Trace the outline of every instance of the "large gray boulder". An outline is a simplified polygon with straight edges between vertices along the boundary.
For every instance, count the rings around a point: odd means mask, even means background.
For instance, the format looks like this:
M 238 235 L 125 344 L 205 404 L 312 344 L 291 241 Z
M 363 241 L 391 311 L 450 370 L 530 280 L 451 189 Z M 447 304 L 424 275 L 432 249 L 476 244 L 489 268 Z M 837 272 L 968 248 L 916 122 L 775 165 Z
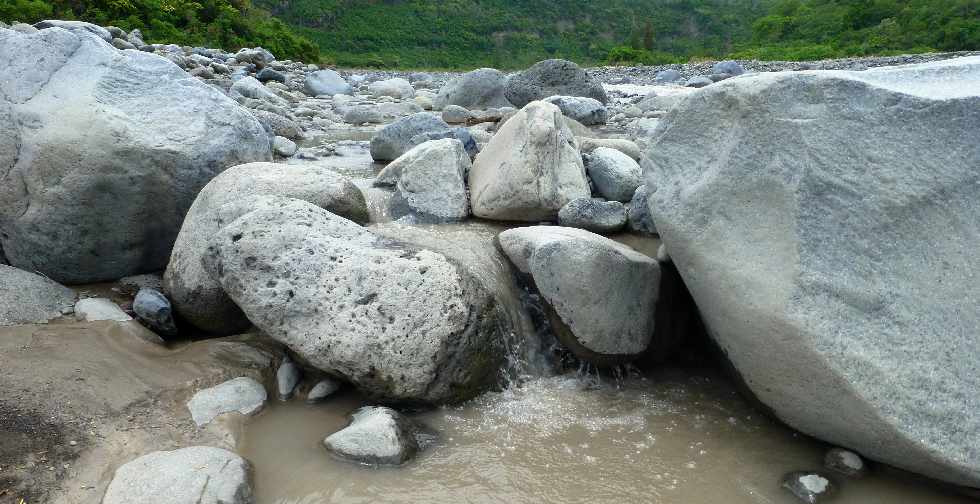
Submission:
M 164 266 L 184 216 L 200 188 L 228 166 L 250 161 L 271 159 L 271 138 L 252 115 L 218 90 L 194 78 L 164 58 L 148 53 L 118 50 L 87 33 L 52 28 L 29 34 L 0 30 L 0 64 L 12 78 L 0 80 L 0 181 L 0 243 L 11 265 L 41 273 L 62 283 L 97 282 L 160 269 Z
M 353 95 L 353 89 L 342 76 L 335 71 L 327 69 L 323 69 L 306 75 L 304 82 L 304 90 L 308 96 L 331 96 L 339 94 L 344 95 Z
M 73 291 L 42 276 L 12 267 L 0 264 L 0 327 L 23 324 L 35 324 L 44 323 L 70 312 L 75 302 L 76 296 Z
M 534 226 L 503 231 L 498 237 L 499 244 L 518 270 L 530 276 L 537 290 L 547 303 L 549 317 L 560 341 L 581 359 L 602 366 L 615 365 L 634 359 L 647 350 L 654 333 L 655 314 L 660 282 L 660 268 L 655 260 L 628 247 L 585 230 L 553 226 Z
M 470 398 L 494 384 L 502 361 L 502 341 L 511 328 L 502 320 L 491 293 L 475 277 L 439 253 L 407 246 L 378 236 L 351 221 L 300 200 L 280 198 L 253 205 L 255 209 L 220 230 L 212 239 L 204 265 L 255 325 L 290 348 L 312 366 L 348 380 L 370 396 L 388 400 L 427 403 L 457 402 Z
M 566 60 L 552 59 L 539 62 L 528 69 L 509 78 L 506 85 L 505 96 L 515 106 L 522 107 L 535 100 L 540 100 L 552 96 L 574 96 L 592 98 L 604 104 L 608 103 L 608 97 L 601 83 L 591 76 L 576 64 Z
M 247 461 L 234 453 L 223 449 L 203 446 L 197 446 L 171 451 L 158 451 L 140 457 L 119 467 L 116 471 L 101 504 L 252 504 L 254 501 L 250 483 L 252 469 Z
M 288 165 L 268 163 L 252 163 L 231 168 L 211 181 L 200 193 L 189 211 L 175 243 L 172 254 L 164 275 L 164 289 L 177 313 L 197 328 L 218 335 L 234 334 L 249 327 L 249 321 L 221 287 L 202 267 L 201 260 L 207 249 L 210 238 L 224 226 L 252 209 L 252 201 L 271 196 L 282 196 L 301 199 L 358 222 L 367 222 L 368 214 L 364 197 L 351 180 L 323 167 L 315 165 Z
M 403 464 L 413 458 L 421 450 L 420 439 L 423 430 L 412 420 L 393 409 L 386 407 L 363 407 L 351 414 L 349 425 L 324 439 L 323 443 L 327 450 L 341 458 L 353 462 L 376 466 L 395 466 Z
M 489 68 L 480 68 L 466 73 L 446 83 L 440 90 L 434 101 L 434 108 L 441 110 L 449 105 L 455 105 L 472 110 L 481 110 L 514 106 L 505 97 L 506 76 L 498 70 Z
M 975 259 L 980 243 L 980 202 L 975 195 L 980 179 L 980 56 L 920 65 L 847 72 L 773 73 L 722 81 L 677 104 L 656 131 L 644 167 L 648 183 L 657 187 L 650 200 L 661 236 L 700 309 L 711 334 L 754 394 L 786 423 L 810 435 L 898 467 L 957 484 L 980 488 L 980 348 L 977 337 L 980 263 Z
M 391 161 L 397 158 L 417 145 L 433 139 L 452 137 L 454 130 L 443 120 L 428 112 L 420 112 L 399 119 L 379 130 L 370 142 L 370 152 L 373 159 L 377 161 Z
M 477 216 L 497 220 L 538 221 L 555 219 L 560 209 L 571 200 L 591 195 L 576 140 L 566 125 L 559 109 L 551 104 L 538 101 L 528 105 L 508 120 L 493 137 L 476 158 L 469 173 L 472 213 Z
M 409 215 L 423 221 L 441 222 L 463 220 L 470 214 L 465 179 L 472 164 L 461 142 L 454 138 L 431 141 L 418 145 L 389 164 L 376 178 L 375 186 L 394 186 L 396 192 L 392 204 L 396 218 Z
M 600 147 L 593 150 L 584 160 L 586 170 L 595 187 L 596 192 L 603 197 L 610 200 L 622 202 L 630 202 L 636 190 L 641 184 L 641 169 L 638 163 L 632 158 L 616 149 L 605 147 Z

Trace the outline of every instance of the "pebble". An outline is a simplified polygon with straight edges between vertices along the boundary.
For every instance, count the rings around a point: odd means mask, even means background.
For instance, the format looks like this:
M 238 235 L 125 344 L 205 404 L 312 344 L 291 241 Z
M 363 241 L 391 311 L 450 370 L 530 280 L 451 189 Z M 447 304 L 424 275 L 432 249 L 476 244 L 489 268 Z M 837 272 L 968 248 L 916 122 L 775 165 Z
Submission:
M 802 502 L 808 504 L 819 504 L 831 497 L 836 493 L 836 488 L 832 481 L 829 477 L 817 472 L 794 472 L 787 475 L 783 478 L 782 487 L 786 489 L 795 496 Z

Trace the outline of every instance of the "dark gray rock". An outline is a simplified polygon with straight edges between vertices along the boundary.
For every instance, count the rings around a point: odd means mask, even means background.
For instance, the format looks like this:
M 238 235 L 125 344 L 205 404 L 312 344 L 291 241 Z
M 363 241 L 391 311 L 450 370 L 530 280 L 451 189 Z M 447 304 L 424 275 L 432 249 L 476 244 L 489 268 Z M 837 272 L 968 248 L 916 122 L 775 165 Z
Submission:
M 576 121 L 586 126 L 599 125 L 605 124 L 608 119 L 608 112 L 606 107 L 599 101 L 591 98 L 564 96 L 552 96 L 542 100 L 555 105 L 562 111 L 563 115 Z
M 656 225 L 648 206 L 649 195 L 648 186 L 645 184 L 638 187 L 627 207 L 627 220 L 629 229 L 634 232 L 649 234 L 657 234 Z
M 580 198 L 571 201 L 560 210 L 558 216 L 558 225 L 583 229 L 600 234 L 609 234 L 619 231 L 625 226 L 627 218 L 625 206 L 621 202 L 589 198 Z
M 412 459 L 423 448 L 419 438 L 423 435 L 423 429 L 412 420 L 391 408 L 383 407 L 363 407 L 353 413 L 348 426 L 324 439 L 323 443 L 327 450 L 345 460 L 368 465 L 399 466 Z
M 287 81 L 286 75 L 280 72 L 269 67 L 266 67 L 257 72 L 255 78 L 259 81 L 263 83 L 271 81 L 279 82 L 285 84 Z
M 114 47 L 121 50 L 130 49 L 135 50 L 138 48 L 131 43 L 123 39 L 119 38 L 114 38 L 111 42 Z
M 144 325 L 165 339 L 176 336 L 178 331 L 173 315 L 171 304 L 163 294 L 156 290 L 148 288 L 141 288 L 133 301 L 133 309 L 138 320 Z
M 505 94 L 508 101 L 518 108 L 523 107 L 532 101 L 539 100 L 552 96 L 575 96 L 593 98 L 605 105 L 608 101 L 608 97 L 602 85 L 576 64 L 566 60 L 552 59 L 539 62 L 528 69 L 509 78 L 506 85 Z
M 0 242 L 11 265 L 42 273 L 62 283 L 86 283 L 113 280 L 136 273 L 160 270 L 166 262 L 183 217 L 200 188 L 225 168 L 244 162 L 271 159 L 270 138 L 253 116 L 218 90 L 194 78 L 159 56 L 135 51 L 119 51 L 89 34 L 50 29 L 27 35 L 8 30 L 0 31 L 0 65 L 10 75 L 30 75 L 35 77 L 0 81 L 0 191 Z M 208 113 L 187 113 L 194 109 Z
M 498 70 L 487 68 L 483 68 L 468 72 L 446 83 L 440 90 L 434 101 L 434 108 L 440 110 L 450 105 L 455 105 L 471 110 L 484 110 L 492 108 L 511 107 L 511 103 L 505 96 L 506 76 Z
M 370 149 L 372 158 L 377 161 L 391 161 L 397 158 L 415 146 L 430 140 L 455 136 L 454 130 L 443 120 L 430 113 L 420 112 L 397 120 L 381 129 L 371 140 Z

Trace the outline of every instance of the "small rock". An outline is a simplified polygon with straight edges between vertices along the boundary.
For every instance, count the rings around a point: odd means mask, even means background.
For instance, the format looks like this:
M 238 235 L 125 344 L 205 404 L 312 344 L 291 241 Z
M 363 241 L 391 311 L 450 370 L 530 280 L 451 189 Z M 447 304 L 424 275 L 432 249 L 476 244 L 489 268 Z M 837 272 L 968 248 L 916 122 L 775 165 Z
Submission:
M 122 50 L 129 49 L 137 49 L 137 47 L 131 43 L 127 41 L 120 38 L 114 38 L 112 41 L 112 45 L 118 49 Z
M 276 154 L 283 157 L 291 157 L 296 154 L 298 147 L 293 141 L 281 136 L 275 136 L 273 142 L 273 149 Z
M 375 185 L 394 185 L 396 190 L 392 211 L 396 217 L 412 215 L 427 221 L 452 221 L 465 219 L 470 213 L 465 181 L 467 172 L 471 169 L 471 161 L 461 141 L 452 138 L 428 141 L 415 147 L 392 162 L 376 177 Z
M 388 96 L 401 99 L 410 99 L 415 97 L 415 91 L 411 84 L 406 80 L 401 78 L 395 78 L 371 83 L 368 87 L 368 92 L 374 96 Z
M 273 81 L 282 83 L 286 84 L 286 76 L 282 73 L 271 68 L 267 67 L 262 69 L 256 74 L 255 78 L 259 81 L 263 83 Z
M 627 217 L 629 229 L 635 232 L 650 234 L 658 234 L 655 223 L 649 209 L 648 201 L 649 193 L 647 189 L 648 185 L 641 185 L 636 190 L 627 208 Z
M 825 466 L 826 468 L 844 475 L 857 478 L 865 475 L 867 471 L 867 467 L 861 456 L 851 451 L 840 448 L 833 448 L 826 453 L 825 460 Z
M 162 337 L 172 337 L 177 335 L 178 331 L 173 316 L 173 311 L 170 302 L 163 294 L 156 290 L 148 288 L 142 288 L 137 294 L 133 303 L 133 309 L 139 321 Z
M 338 391 L 340 388 L 340 382 L 330 378 L 325 378 L 316 383 L 307 396 L 306 402 L 310 404 L 321 402 Z
M 277 375 L 278 397 L 280 401 L 287 401 L 292 397 L 301 378 L 301 372 L 298 366 L 290 359 L 286 358 L 279 367 L 277 371 Z
M 462 124 L 467 122 L 475 117 L 470 111 L 463 107 L 456 105 L 447 105 L 442 112 L 442 118 L 446 123 L 453 124 Z
M 745 73 L 744 69 L 737 61 L 728 60 L 718 62 L 713 65 L 711 71 L 712 74 L 727 74 L 730 76 L 736 76 Z
M 220 415 L 236 411 L 244 415 L 252 415 L 259 412 L 263 407 L 267 399 L 267 393 L 263 385 L 251 378 L 245 377 L 239 377 L 210 388 L 204 389 L 196 393 L 187 404 L 188 409 L 194 421 L 198 427 L 203 427 Z
M 782 487 L 788 490 L 802 502 L 809 504 L 816 504 L 822 502 L 834 494 L 836 489 L 831 480 L 827 477 L 821 474 L 814 472 L 794 472 L 785 476 L 782 483 Z
M 90 322 L 99 321 L 112 321 L 123 322 L 133 320 L 120 307 L 110 300 L 105 298 L 89 298 L 78 301 L 75 305 L 75 315 L 77 320 Z
M 418 436 L 421 430 L 416 423 L 395 410 L 385 407 L 364 407 L 351 414 L 351 422 L 347 427 L 327 437 L 323 442 L 327 450 L 346 460 L 363 464 L 396 466 L 405 463 L 416 455 L 421 449 Z
M 562 112 L 567 117 L 587 126 L 605 124 L 608 120 L 608 111 L 605 105 L 593 98 L 565 96 L 553 96 L 543 99 L 543 101 L 556 105 Z
M 703 76 L 697 76 L 688 80 L 685 84 L 686 87 L 700 88 L 708 86 L 714 82 L 709 77 Z
M 682 79 L 682 75 L 676 70 L 668 69 L 658 72 L 655 77 L 655 82 L 660 83 L 673 83 L 678 81 Z
M 622 202 L 630 202 L 641 183 L 641 170 L 639 164 L 631 157 L 617 150 L 605 147 L 598 147 L 588 156 L 584 158 L 586 169 L 594 185 L 597 194 L 607 199 Z
M 608 201 L 590 198 L 580 198 L 571 201 L 560 210 L 558 216 L 559 225 L 563 226 L 583 229 L 601 234 L 608 234 L 621 230 L 626 223 L 626 209 L 622 203 L 615 201 Z

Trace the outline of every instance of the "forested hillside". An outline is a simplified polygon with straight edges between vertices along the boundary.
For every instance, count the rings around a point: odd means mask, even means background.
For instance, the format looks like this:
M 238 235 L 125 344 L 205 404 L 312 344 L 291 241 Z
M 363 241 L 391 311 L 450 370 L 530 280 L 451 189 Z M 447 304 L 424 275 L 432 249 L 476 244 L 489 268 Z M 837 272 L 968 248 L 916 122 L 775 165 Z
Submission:
M 453 68 L 483 66 L 518 68 L 547 57 L 561 57 L 587 64 L 622 62 L 660 63 L 729 56 L 774 59 L 801 59 L 915 51 L 980 49 L 980 0 L 605 0 L 600 2 L 579 0 L 255 0 L 318 43 L 326 58 L 341 66 L 420 67 L 444 67 Z
M 33 22 L 44 18 L 79 19 L 126 29 L 141 28 L 148 41 L 223 47 L 230 50 L 243 46 L 262 45 L 282 58 L 316 61 L 322 53 L 324 62 L 350 67 L 425 68 L 470 68 L 486 66 L 508 69 L 524 67 L 544 58 L 561 57 L 584 64 L 685 62 L 697 58 L 812 59 L 858 55 L 980 49 L 980 0 L 605 0 L 600 2 L 579 0 L 250 0 L 193 0 L 0 0 L 0 20 Z
M 245 46 L 263 46 L 281 58 L 289 58 L 316 62 L 319 58 L 318 47 L 308 40 L 295 34 L 290 27 L 264 10 L 252 6 L 249 0 L 0 0 L 0 21 L 18 21 L 31 23 L 46 19 L 78 19 L 102 25 L 113 25 L 128 31 L 137 28 L 141 30 L 147 42 L 218 47 L 232 50 Z

